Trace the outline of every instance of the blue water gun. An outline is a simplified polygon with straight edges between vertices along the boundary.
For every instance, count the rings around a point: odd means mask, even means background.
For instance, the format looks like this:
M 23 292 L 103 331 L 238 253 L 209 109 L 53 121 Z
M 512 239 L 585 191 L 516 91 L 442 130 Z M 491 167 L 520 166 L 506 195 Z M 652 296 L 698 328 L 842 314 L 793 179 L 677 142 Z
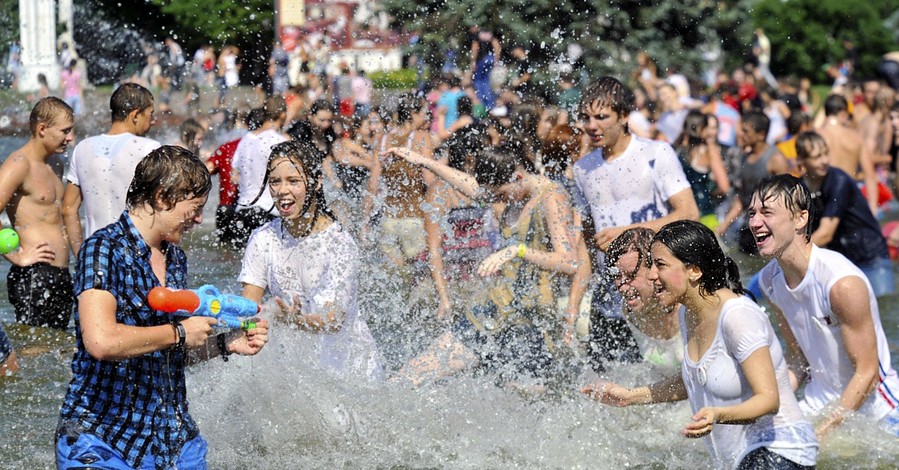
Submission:
M 176 290 L 163 287 L 156 287 L 151 290 L 147 299 L 148 303 L 153 309 L 181 316 L 192 316 L 196 315 L 216 318 L 222 326 L 247 330 L 255 327 L 257 323 L 246 320 L 241 320 L 240 317 L 252 317 L 259 313 L 261 307 L 253 301 L 238 295 L 223 294 L 215 287 L 211 285 L 205 285 L 195 290 Z

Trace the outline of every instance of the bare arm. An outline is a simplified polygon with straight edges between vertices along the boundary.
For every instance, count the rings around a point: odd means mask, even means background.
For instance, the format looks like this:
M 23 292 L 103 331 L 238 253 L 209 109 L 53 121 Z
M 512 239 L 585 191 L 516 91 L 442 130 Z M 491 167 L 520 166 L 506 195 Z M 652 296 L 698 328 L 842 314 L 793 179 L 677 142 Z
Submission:
M 108 290 L 90 289 L 78 295 L 79 320 L 85 349 L 95 359 L 105 361 L 117 361 L 141 356 L 156 351 L 171 347 L 179 341 L 174 328 L 169 324 L 147 327 L 131 326 L 116 322 L 116 313 L 117 303 L 115 298 Z M 180 322 L 184 327 L 186 334 L 185 347 L 192 348 L 204 346 L 218 320 L 211 317 L 193 316 Z
M 753 352 L 740 364 L 743 373 L 753 393 L 750 398 L 736 405 L 723 407 L 707 407 L 699 410 L 693 417 L 693 421 L 684 428 L 684 436 L 695 438 L 704 436 L 710 433 L 715 424 L 748 424 L 765 415 L 776 413 L 779 409 L 780 401 L 778 387 L 773 364 L 768 347 L 761 347 Z
M 810 241 L 819 246 L 824 247 L 828 245 L 832 240 L 840 221 L 839 217 L 823 217 L 821 219 L 819 227 L 812 233 Z
M 597 245 L 601 250 L 605 250 L 620 234 L 630 228 L 643 227 L 657 231 L 666 224 L 678 220 L 698 220 L 699 216 L 699 211 L 691 188 L 687 188 L 675 194 L 667 201 L 671 209 L 667 215 L 657 219 L 640 223 L 632 224 L 625 226 L 609 228 L 597 231 L 594 238 Z
M 83 202 L 81 190 L 79 186 L 73 183 L 68 183 L 66 187 L 62 203 L 62 213 L 66 236 L 73 255 L 77 256 L 83 241 L 83 231 L 79 214 L 79 210 Z
M 719 193 L 719 194 L 726 195 L 731 191 L 731 186 L 720 150 L 720 148 L 716 143 L 705 146 L 708 150 L 709 154 L 710 169 Z
M 482 196 L 482 189 L 473 176 L 461 171 L 452 168 L 436 160 L 429 158 L 405 148 L 399 148 L 395 147 L 387 150 L 384 154 L 401 158 L 413 164 L 418 165 L 428 170 L 448 183 L 470 198 L 477 199 Z
M 592 260 L 584 238 L 584 232 L 581 230 L 575 232 L 576 239 L 575 250 L 577 261 L 577 269 L 571 280 L 568 305 L 565 312 L 565 323 L 571 326 L 574 326 L 580 314 L 580 306 L 584 296 L 589 286 L 589 282 L 592 276 Z M 575 213 L 574 215 L 576 228 L 582 226 L 579 214 Z
M 879 359 L 877 351 L 876 338 L 867 285 L 860 277 L 848 276 L 838 281 L 831 289 L 829 296 L 833 312 L 840 322 L 840 328 L 848 357 L 855 367 L 855 372 L 847 384 L 837 403 L 836 408 L 817 425 L 816 432 L 820 440 L 831 429 L 840 424 L 847 413 L 856 410 L 860 407 L 877 384 L 879 369 Z
M 430 213 L 425 215 L 424 220 L 428 253 L 428 263 L 437 293 L 439 305 L 436 318 L 441 319 L 448 317 L 451 312 L 451 302 L 448 292 L 443 255 L 443 233 L 437 221 L 445 211 L 444 205 L 440 203 L 441 198 L 436 197 L 435 187 L 430 186 L 426 194 L 426 202 L 437 209 Z
M 688 398 L 682 377 L 679 373 L 651 385 L 630 389 L 610 382 L 597 382 L 583 387 L 581 391 L 596 400 L 608 405 L 623 407 L 639 404 L 647 404 L 680 401 Z
M 866 189 L 866 198 L 872 213 L 876 217 L 878 213 L 878 181 L 873 162 L 870 153 L 862 142 L 859 157 L 859 164 L 861 168 Z

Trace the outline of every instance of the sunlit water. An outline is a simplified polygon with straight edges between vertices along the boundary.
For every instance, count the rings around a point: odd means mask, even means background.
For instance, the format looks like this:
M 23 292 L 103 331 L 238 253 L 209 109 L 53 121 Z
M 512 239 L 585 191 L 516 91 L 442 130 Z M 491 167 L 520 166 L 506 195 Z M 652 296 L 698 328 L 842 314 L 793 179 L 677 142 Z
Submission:
M 274 329 L 270 344 L 256 357 L 234 357 L 227 363 L 218 359 L 190 368 L 187 378 L 191 410 L 210 446 L 209 462 L 212 469 L 251 468 L 273 469 L 314 468 L 631 468 L 652 469 L 705 468 L 709 463 L 702 440 L 684 439 L 678 432 L 691 416 L 686 402 L 622 409 L 600 405 L 577 394 L 577 384 L 551 394 L 529 394 L 496 386 L 492 378 L 467 373 L 419 388 L 393 383 L 370 384 L 350 378 L 338 379 L 316 368 L 314 354 L 300 332 Z M 4 289 L 0 289 L 0 317 L 20 354 L 21 373 L 0 379 L 0 468 L 54 468 L 53 435 L 60 407 L 71 373 L 69 368 L 74 342 L 72 333 L 16 326 Z M 397 293 L 391 276 L 374 261 L 366 263 L 360 288 L 363 309 L 383 352 L 389 373 L 422 348 L 435 334 L 427 320 L 430 304 L 426 296 L 411 300 Z M 819 457 L 819 468 L 899 468 L 899 445 L 865 421 L 851 420 L 831 436 Z M 190 260 L 190 285 L 215 284 L 225 292 L 239 293 L 236 276 L 240 266 L 240 255 L 213 246 L 212 233 L 215 191 L 205 211 L 205 222 L 187 237 L 184 244 Z M 610 379 L 632 385 L 649 383 L 671 372 L 641 364 L 610 371 Z M 899 298 L 886 298 L 880 303 L 885 330 L 890 338 L 899 339 Z M 891 340 L 894 367 L 899 366 L 896 342 Z M 5 279 L 9 264 L 0 262 L 0 276 Z

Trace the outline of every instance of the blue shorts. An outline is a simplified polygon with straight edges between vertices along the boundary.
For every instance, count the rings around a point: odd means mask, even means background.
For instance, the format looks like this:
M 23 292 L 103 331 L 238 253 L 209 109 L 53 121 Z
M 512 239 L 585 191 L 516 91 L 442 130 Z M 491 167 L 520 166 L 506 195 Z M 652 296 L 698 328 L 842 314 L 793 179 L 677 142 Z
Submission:
M 4 362 L 9 356 L 12 353 L 13 349 L 11 342 L 2 325 L 0 325 L 0 363 Z
M 872 287 L 876 297 L 894 294 L 896 291 L 896 287 L 892 269 L 893 262 L 888 258 L 878 258 L 863 264 L 857 264 L 859 268 L 863 271 Z
M 121 453 L 111 447 L 95 436 L 87 433 L 81 433 L 75 442 L 70 444 L 67 436 L 63 435 L 57 440 L 56 452 L 57 466 L 59 470 L 70 469 L 98 468 L 114 470 L 135 470 L 125 462 L 125 460 Z M 189 469 L 206 470 L 207 442 L 200 435 L 184 444 L 175 464 L 176 468 L 185 470 Z M 147 454 L 137 469 L 144 470 L 155 470 L 154 456 Z

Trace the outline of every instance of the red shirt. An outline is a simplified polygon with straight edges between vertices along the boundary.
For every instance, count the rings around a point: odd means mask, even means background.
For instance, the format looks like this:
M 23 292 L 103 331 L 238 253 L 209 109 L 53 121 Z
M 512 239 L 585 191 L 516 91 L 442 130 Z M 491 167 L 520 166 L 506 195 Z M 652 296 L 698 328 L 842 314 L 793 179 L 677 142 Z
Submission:
M 220 146 L 208 160 L 214 165 L 213 174 L 218 174 L 220 183 L 219 196 L 219 205 L 231 206 L 236 204 L 237 196 L 237 187 L 233 182 L 231 178 L 232 168 L 232 160 L 240 139 L 237 139 Z

